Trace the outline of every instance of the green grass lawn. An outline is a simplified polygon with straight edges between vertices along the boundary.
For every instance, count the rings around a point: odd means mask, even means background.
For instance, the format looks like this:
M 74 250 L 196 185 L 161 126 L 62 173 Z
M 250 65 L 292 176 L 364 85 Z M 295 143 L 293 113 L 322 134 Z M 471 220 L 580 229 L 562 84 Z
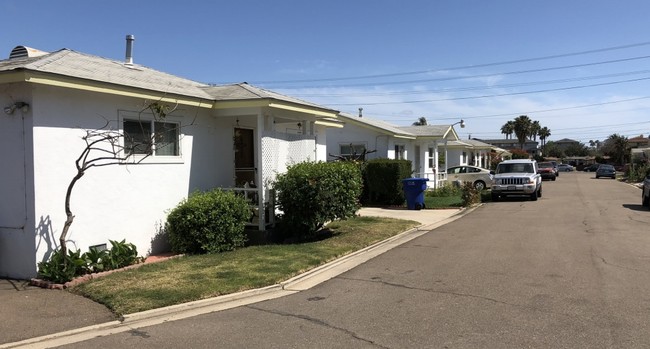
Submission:
M 235 251 L 217 254 L 186 256 L 156 263 L 147 264 L 135 269 L 117 272 L 76 286 L 71 291 L 87 297 L 105 305 L 117 314 L 127 314 L 241 291 L 276 284 L 315 267 L 395 235 L 419 225 L 418 222 L 375 217 L 357 217 L 344 221 L 331 223 L 320 240 L 306 243 L 279 245 L 266 245 L 246 247 Z
M 436 197 L 426 196 L 424 197 L 425 207 L 428 209 L 451 208 L 458 208 L 462 207 L 462 199 L 460 195 L 455 196 L 448 196 Z

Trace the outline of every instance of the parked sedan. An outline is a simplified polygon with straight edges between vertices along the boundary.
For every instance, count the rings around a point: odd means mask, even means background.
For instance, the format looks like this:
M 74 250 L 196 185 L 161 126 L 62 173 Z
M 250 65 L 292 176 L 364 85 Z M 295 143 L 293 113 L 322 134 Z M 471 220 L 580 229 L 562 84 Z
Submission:
M 491 187 L 492 181 L 492 175 L 489 170 L 473 166 L 458 166 L 454 167 L 447 168 L 447 180 L 451 182 L 455 181 L 468 182 L 473 183 L 474 187 L 480 191 L 481 190 Z
M 554 181 L 555 181 L 557 176 L 552 162 L 539 162 L 538 165 L 538 173 L 544 181 L 544 179 L 548 179 Z
M 574 167 L 568 164 L 559 164 L 558 167 L 558 171 L 563 172 L 571 172 L 575 170 Z
M 614 167 L 614 166 L 606 164 L 601 164 L 596 171 L 596 178 L 605 177 L 609 177 L 613 179 L 617 178 L 616 177 L 616 171 Z

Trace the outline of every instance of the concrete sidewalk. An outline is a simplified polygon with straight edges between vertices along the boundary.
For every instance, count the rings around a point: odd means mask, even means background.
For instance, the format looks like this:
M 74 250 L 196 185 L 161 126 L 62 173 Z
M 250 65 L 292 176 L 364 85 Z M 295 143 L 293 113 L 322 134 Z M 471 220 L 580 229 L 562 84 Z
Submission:
M 377 216 L 412 220 L 420 222 L 420 226 L 319 267 L 279 284 L 263 288 L 127 315 L 119 319 L 103 306 L 80 296 L 62 290 L 48 290 L 30 286 L 27 281 L 21 281 L 0 279 L 0 316 L 4 319 L 0 324 L 0 348 L 42 348 L 58 346 L 166 322 L 254 303 L 295 293 L 307 289 L 332 278 L 378 255 L 460 217 L 469 211 L 458 209 L 424 210 L 418 211 L 399 208 L 362 208 L 359 212 L 359 216 Z

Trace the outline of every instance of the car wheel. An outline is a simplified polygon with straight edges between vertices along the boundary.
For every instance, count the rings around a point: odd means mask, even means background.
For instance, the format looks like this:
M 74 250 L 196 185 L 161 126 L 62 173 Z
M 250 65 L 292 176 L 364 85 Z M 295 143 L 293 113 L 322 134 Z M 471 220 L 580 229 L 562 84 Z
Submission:
M 599 177 L 597 174 L 595 178 L 598 179 Z
M 644 194 L 645 190 L 645 188 L 642 193 L 642 205 L 646 207 L 650 207 L 650 196 L 646 197 Z
M 556 177 L 552 177 L 552 181 L 555 181 L 556 179 Z
M 480 192 L 481 191 L 484 189 L 485 189 L 485 184 L 484 182 L 479 180 L 479 181 L 474 182 L 474 188 Z
M 533 192 L 530 196 L 531 201 L 537 201 L 538 199 L 539 192 L 538 191 L 534 191 L 536 192 Z
M 541 188 L 537 191 L 537 195 L 538 197 L 542 197 L 542 188 L 540 187 Z

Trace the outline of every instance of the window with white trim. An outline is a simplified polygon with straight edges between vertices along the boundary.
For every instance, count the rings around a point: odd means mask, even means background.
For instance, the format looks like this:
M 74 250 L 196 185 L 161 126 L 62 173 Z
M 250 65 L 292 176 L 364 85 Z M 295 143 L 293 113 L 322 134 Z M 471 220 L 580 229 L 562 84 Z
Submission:
M 358 160 L 365 160 L 366 148 L 365 144 L 340 144 L 340 155 L 345 158 L 349 159 Z
M 433 147 L 429 147 L 428 150 L 428 162 L 429 168 L 433 169 L 435 167 L 434 164 L 434 158 L 435 152 Z
M 125 154 L 130 155 L 170 156 L 180 156 L 180 124 L 174 122 L 147 120 L 138 120 L 125 118 L 123 122 L 124 146 Z

